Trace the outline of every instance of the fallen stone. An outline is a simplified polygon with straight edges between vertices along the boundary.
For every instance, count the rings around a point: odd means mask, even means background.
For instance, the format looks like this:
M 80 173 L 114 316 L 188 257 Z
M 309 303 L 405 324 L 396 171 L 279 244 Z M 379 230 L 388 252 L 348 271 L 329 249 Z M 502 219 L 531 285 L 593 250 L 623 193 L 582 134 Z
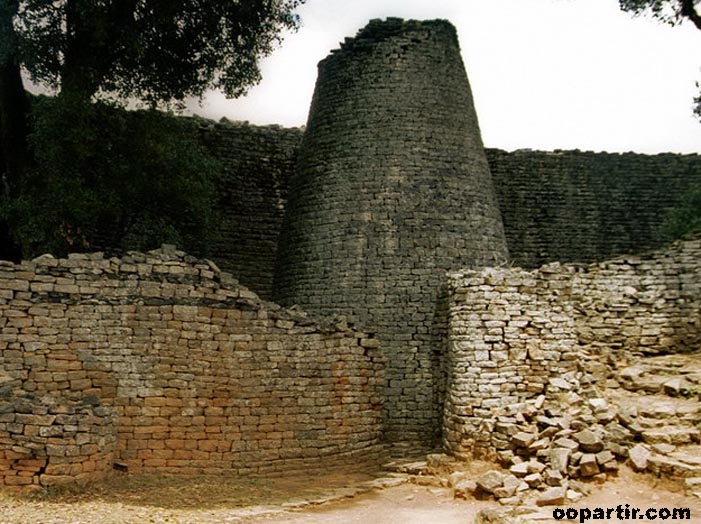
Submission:
M 498 508 L 485 508 L 478 513 L 474 519 L 473 524 L 525 524 L 525 521 L 521 518 L 515 515 L 509 510 Z
M 615 460 L 615 456 L 612 452 L 608 450 L 604 450 L 596 454 L 596 462 L 600 465 L 602 465 L 608 462 Z
M 536 488 L 543 483 L 543 476 L 539 473 L 533 473 L 526 476 L 522 479 L 532 488 Z
M 558 471 L 561 473 L 565 473 L 567 470 L 568 463 L 571 452 L 571 449 L 563 448 L 551 448 L 549 454 L 549 460 L 551 465 L 553 469 Z
M 489 493 L 493 493 L 495 489 L 501 487 L 503 483 L 504 477 L 503 473 L 495 470 L 491 470 L 481 475 L 476 479 L 476 483 L 479 488 Z
M 589 400 L 589 404 L 592 409 L 595 413 L 602 413 L 608 411 L 608 402 L 603 398 L 593 398 Z
M 533 433 L 519 432 L 513 435 L 511 439 L 512 443 L 518 447 L 528 447 L 535 440 L 537 435 Z
M 574 440 L 565 437 L 557 439 L 553 442 L 553 446 L 559 448 L 565 448 L 571 451 L 575 451 L 579 448 L 579 444 Z
M 572 489 L 568 489 L 566 493 L 567 500 L 571 502 L 577 502 L 583 498 L 583 495 L 577 491 Z
M 508 469 L 513 474 L 518 477 L 523 477 L 529 473 L 528 466 L 526 462 L 515 464 Z
M 552 487 L 547 490 L 540 496 L 536 500 L 536 504 L 539 506 L 556 505 L 560 505 L 564 503 L 566 496 L 566 490 L 562 487 Z
M 619 470 L 619 465 L 617 461 L 616 460 L 612 460 L 603 464 L 601 467 L 605 472 L 615 472 Z
M 523 499 L 518 495 L 514 495 L 516 496 L 501 498 L 499 499 L 499 503 L 503 505 L 513 506 L 517 506 L 521 504 Z M 516 517 L 511 517 L 507 523 L 510 524 L 513 522 L 527 522 L 520 519 L 516 520 L 512 520 Z
M 512 475 L 507 475 L 504 477 L 504 481 L 501 487 L 494 490 L 494 496 L 499 499 L 513 497 L 516 491 L 521 483 L 521 481 Z
M 579 464 L 580 472 L 583 477 L 591 477 L 601 472 L 600 471 L 597 461 L 596 455 L 590 453 L 586 453 L 581 457 Z
M 546 483 L 550 486 L 561 486 L 563 482 L 564 478 L 563 474 L 558 470 L 548 468 L 543 472 L 543 477 Z
M 529 451 L 534 452 L 536 452 L 542 449 L 546 449 L 549 445 L 550 443 L 550 439 L 548 438 L 541 438 L 537 440 L 536 440 L 529 445 L 528 447 Z
M 557 434 L 559 430 L 558 427 L 556 427 L 550 426 L 541 431 L 538 435 L 538 439 L 550 438 Z
M 641 472 L 646 470 L 648 466 L 648 462 L 651 455 L 650 451 L 642 445 L 638 444 L 629 450 L 628 455 L 632 466 L 635 471 Z
M 449 475 L 448 480 L 448 486 L 453 487 L 463 481 L 468 480 L 471 478 L 469 474 L 465 472 L 458 471 Z
M 599 435 L 590 430 L 582 430 L 572 436 L 579 444 L 582 451 L 590 453 L 596 453 L 603 450 L 604 446 L 603 442 Z
M 535 460 L 531 460 L 526 463 L 528 469 L 528 473 L 541 473 L 547 466 L 544 464 L 540 462 Z
M 466 499 L 473 495 L 477 488 L 477 485 L 475 481 L 470 479 L 466 479 L 458 481 L 453 487 L 453 497 L 455 498 Z

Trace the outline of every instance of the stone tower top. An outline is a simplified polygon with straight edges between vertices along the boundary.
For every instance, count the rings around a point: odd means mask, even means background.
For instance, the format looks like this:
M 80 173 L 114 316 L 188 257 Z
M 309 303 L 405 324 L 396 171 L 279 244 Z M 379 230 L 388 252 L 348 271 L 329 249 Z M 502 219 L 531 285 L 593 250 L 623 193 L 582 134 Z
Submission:
M 423 21 L 413 20 L 405 20 L 401 18 L 388 18 L 384 20 L 373 19 L 353 37 L 348 37 L 340 45 L 339 49 L 332 50 L 330 55 L 324 59 L 322 63 L 335 55 L 346 52 L 355 53 L 370 49 L 377 43 L 396 37 L 406 36 L 418 44 L 423 38 L 427 38 L 431 35 L 436 35 L 440 34 L 446 36 L 448 41 L 452 40 L 454 45 L 459 48 L 457 33 L 455 28 L 449 21 L 440 19 Z

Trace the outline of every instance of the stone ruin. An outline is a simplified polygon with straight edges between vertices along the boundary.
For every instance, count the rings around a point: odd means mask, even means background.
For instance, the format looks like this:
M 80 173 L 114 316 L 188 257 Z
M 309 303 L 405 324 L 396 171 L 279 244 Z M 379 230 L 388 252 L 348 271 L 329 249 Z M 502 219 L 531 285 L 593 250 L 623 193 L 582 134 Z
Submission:
M 638 470 L 693 478 L 701 476 L 698 458 L 701 371 L 687 364 L 674 376 L 657 374 L 678 362 L 643 364 L 639 356 L 651 359 L 693 358 L 701 336 L 701 239 L 685 240 L 657 251 L 611 258 L 598 248 L 581 256 L 589 265 L 552 263 L 528 270 L 508 266 L 508 260 L 537 261 L 554 257 L 552 247 L 560 242 L 569 260 L 598 238 L 593 226 L 577 236 L 563 233 L 560 215 L 542 218 L 541 210 L 557 211 L 558 192 L 523 176 L 523 165 L 484 150 L 454 27 L 444 21 L 419 22 L 391 19 L 373 22 L 320 64 L 320 74 L 305 135 L 284 129 L 284 145 L 269 149 L 271 130 L 207 129 L 202 133 L 222 155 L 245 171 L 259 165 L 276 167 L 272 179 L 247 178 L 250 198 L 227 188 L 225 205 L 240 214 L 226 215 L 216 247 L 233 276 L 210 262 L 172 248 L 108 258 L 99 252 L 0 265 L 0 483 L 11 488 L 100 479 L 115 467 L 129 472 L 193 474 L 282 474 L 324 465 L 379 464 L 389 444 L 405 443 L 426 450 L 438 443 L 451 456 L 429 455 L 428 470 L 443 473 L 458 495 L 469 492 L 515 503 L 536 492 L 543 503 L 575 499 L 587 490 L 583 480 L 603 480 L 627 460 Z M 612 220 L 634 240 L 612 233 L 611 242 L 624 251 L 647 245 L 634 239 L 651 237 L 665 194 L 646 183 L 630 188 L 655 213 L 635 209 Z M 701 179 L 698 158 L 642 159 L 636 155 L 619 170 L 651 173 L 671 164 L 677 189 Z M 505 468 L 474 480 L 461 473 L 458 460 L 491 459 Z M 587 176 L 562 193 L 582 195 L 589 206 L 598 183 Z M 572 174 L 587 163 L 574 158 Z M 295 172 L 286 180 L 281 164 Z M 554 159 L 538 158 L 540 167 Z

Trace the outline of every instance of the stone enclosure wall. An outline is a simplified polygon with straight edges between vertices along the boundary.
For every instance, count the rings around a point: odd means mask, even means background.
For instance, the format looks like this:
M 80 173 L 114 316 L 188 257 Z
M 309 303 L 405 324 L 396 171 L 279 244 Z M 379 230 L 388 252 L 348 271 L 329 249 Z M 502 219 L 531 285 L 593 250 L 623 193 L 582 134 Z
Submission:
M 223 270 L 233 273 L 239 281 L 265 299 L 272 298 L 273 277 L 280 231 L 288 195 L 288 185 L 303 133 L 302 129 L 287 129 L 276 126 L 255 126 L 224 122 L 216 124 L 203 121 L 198 127 L 202 140 L 215 157 L 222 161 L 223 171 L 217 183 L 218 193 L 218 220 L 211 235 L 210 255 Z
M 8 387 L 14 381 L 6 376 L 2 386 L 6 393 L 0 403 L 0 486 L 23 488 L 28 486 L 51 485 L 69 482 L 86 482 L 102 478 L 110 471 L 115 457 L 116 431 L 114 412 L 111 408 L 99 406 L 99 399 L 89 397 L 79 401 L 71 401 L 64 398 L 52 396 L 13 395 Z
M 487 155 L 502 215 L 511 260 L 520 267 L 535 268 L 549 262 L 589 262 L 605 260 L 621 254 L 642 252 L 662 247 L 665 241 L 662 227 L 668 210 L 676 205 L 687 191 L 701 188 L 701 157 L 694 155 L 661 154 L 657 155 L 596 153 L 575 151 L 558 151 L 552 152 L 522 151 L 508 152 L 487 148 Z
M 48 256 L 18 265 L 0 262 L 0 367 L 7 376 L 6 403 L 0 403 L 0 456 L 3 465 L 34 483 L 52 483 L 56 476 L 80 479 L 83 472 L 72 468 L 71 457 L 79 456 L 102 471 L 112 459 L 131 470 L 165 473 L 247 473 L 263 474 L 307 468 L 322 461 L 341 463 L 376 459 L 381 430 L 383 363 L 376 340 L 343 324 L 319 326 L 301 314 L 266 303 L 211 264 L 169 249 L 145 254 L 132 253 L 122 258 L 105 259 L 100 255 L 72 255 L 60 261 Z M 94 438 L 103 438 L 100 457 L 94 457 Z M 49 467 L 67 466 L 54 472 L 41 464 L 49 457 Z M 102 429 L 95 431 L 82 429 L 86 423 Z M 113 425 L 100 417 L 116 417 Z M 45 405 L 45 398 L 56 399 L 55 404 Z
M 588 354 L 617 352 L 629 355 L 645 353 L 665 353 L 698 350 L 701 339 L 701 238 L 676 243 L 668 249 L 637 257 L 626 257 L 585 266 L 550 264 L 534 271 L 506 268 L 489 268 L 451 274 L 449 280 L 450 317 L 447 396 L 444 418 L 444 443 L 451 452 L 461 455 L 494 455 L 494 450 L 507 449 L 512 435 L 506 432 L 520 406 L 546 392 L 546 385 L 553 385 L 563 391 L 578 383 L 582 360 Z

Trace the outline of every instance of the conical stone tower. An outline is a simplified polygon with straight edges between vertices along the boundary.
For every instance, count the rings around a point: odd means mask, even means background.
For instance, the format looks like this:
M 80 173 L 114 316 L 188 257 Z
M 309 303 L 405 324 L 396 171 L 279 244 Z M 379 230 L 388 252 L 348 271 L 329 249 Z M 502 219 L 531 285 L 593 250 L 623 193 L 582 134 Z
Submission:
M 387 439 L 431 443 L 439 434 L 442 403 L 442 357 L 444 353 L 446 321 L 442 294 L 446 270 L 491 265 L 504 261 L 507 253 L 502 224 L 455 29 L 448 21 L 409 21 L 390 19 L 373 21 L 319 64 L 319 75 L 295 176 L 291 179 L 290 195 L 280 243 L 275 289 L 276 301 L 287 305 L 298 304 L 311 313 L 345 315 L 359 327 L 377 334 L 387 360 L 387 384 L 384 405 Z

